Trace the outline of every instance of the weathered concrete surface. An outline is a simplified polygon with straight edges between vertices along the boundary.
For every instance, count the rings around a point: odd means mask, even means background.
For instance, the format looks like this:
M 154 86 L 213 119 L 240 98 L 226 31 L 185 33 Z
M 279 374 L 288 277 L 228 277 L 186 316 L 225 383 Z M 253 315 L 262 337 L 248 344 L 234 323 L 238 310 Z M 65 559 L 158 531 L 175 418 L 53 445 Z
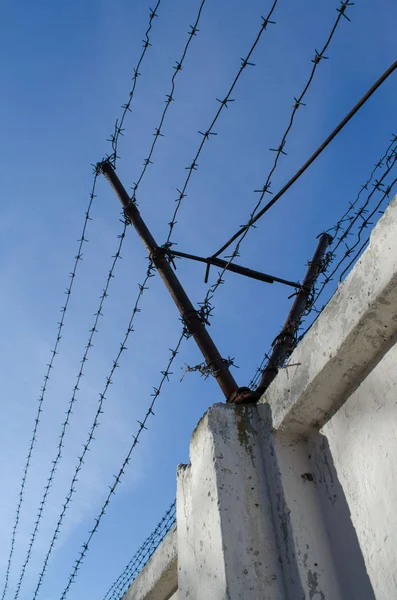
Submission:
M 178 599 L 211 600 L 302 600 L 319 598 L 323 600 L 375 600 L 346 502 L 322 436 L 313 432 L 309 440 L 280 432 L 272 433 L 269 406 L 243 407 L 222 404 L 212 406 L 201 420 L 192 437 L 190 450 L 191 464 L 179 466 L 177 491 L 178 555 Z
M 317 432 L 313 432 L 306 441 L 302 439 L 301 444 L 306 444 L 308 456 L 308 473 L 300 475 L 304 481 L 316 490 L 318 501 L 321 507 L 322 519 L 321 530 L 328 533 L 322 537 L 333 559 L 333 567 L 336 571 L 340 589 L 344 598 L 351 600 L 375 600 L 374 591 L 367 573 L 366 566 L 358 538 L 355 530 L 346 496 L 340 483 L 326 437 Z M 300 495 L 295 495 L 295 502 L 299 505 L 305 528 L 315 526 L 310 512 L 305 511 L 305 506 L 300 503 Z M 320 528 L 315 530 L 320 534 Z
M 290 362 L 299 366 L 282 369 L 261 400 L 270 404 L 272 411 L 274 428 L 302 433 L 313 427 L 321 426 L 332 416 L 366 376 L 382 358 L 397 338 L 397 196 L 389 206 L 372 233 L 370 245 L 353 270 L 340 286 L 311 329 L 291 357 Z
M 330 421 L 324 426 L 323 431 L 328 441 L 338 476 L 350 507 L 351 515 L 369 575 L 377 600 L 389 600 L 397 598 L 397 420 L 397 345 L 395 345 L 362 383 Z
M 122 598 L 122 600 L 168 600 L 172 598 L 176 599 L 175 592 L 178 586 L 177 579 L 177 535 L 175 526 L 169 533 L 127 591 Z
M 201 420 L 192 437 L 190 449 L 191 466 L 179 466 L 177 492 L 178 553 L 178 598 L 193 600 L 260 600 L 285 600 L 285 594 L 276 538 L 274 531 L 261 440 L 269 434 L 268 407 L 248 408 L 222 404 L 212 406 Z
M 306 440 L 298 440 L 285 435 L 277 435 L 272 439 L 273 450 L 268 457 L 268 471 L 272 476 L 271 492 L 274 500 L 274 510 L 275 524 L 278 531 L 280 553 L 286 582 L 287 592 L 285 598 L 298 599 L 320 598 L 330 600 L 341 600 L 345 597 L 339 586 L 339 580 L 330 544 L 329 533 L 323 513 L 317 482 L 314 477 Z

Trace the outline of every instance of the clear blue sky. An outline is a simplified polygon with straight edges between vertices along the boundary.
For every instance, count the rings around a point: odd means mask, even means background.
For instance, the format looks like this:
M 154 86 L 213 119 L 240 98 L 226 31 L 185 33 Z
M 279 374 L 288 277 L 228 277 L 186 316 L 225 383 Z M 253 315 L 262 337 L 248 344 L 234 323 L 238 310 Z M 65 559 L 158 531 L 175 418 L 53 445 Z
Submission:
M 91 0 L 62 2 L 21 2 L 3 4 L 0 27 L 1 53 L 1 239 L 1 455 L 0 584 L 5 574 L 18 492 L 41 387 L 81 229 L 92 179 L 91 165 L 109 150 L 106 140 L 127 97 L 153 0 L 139 2 Z M 338 0 L 280 0 L 274 15 L 275 24 L 264 34 L 252 60 L 257 66 L 245 71 L 233 95 L 235 102 L 224 112 L 194 174 L 174 233 L 179 249 L 208 256 L 246 220 L 274 158 L 268 149 L 277 145 L 286 126 L 294 99 L 307 79 L 315 49 L 321 48 L 335 19 Z M 224 400 L 215 382 L 189 373 L 180 384 L 183 365 L 202 362 L 192 340 L 186 341 L 167 385 L 121 485 L 101 525 L 69 597 L 74 600 L 101 598 L 174 497 L 176 464 L 187 461 L 191 431 L 209 404 Z M 301 279 L 320 232 L 330 227 L 353 199 L 396 128 L 397 75 L 391 78 L 317 162 L 248 237 L 242 249 L 242 264 L 290 279 Z M 136 324 L 107 398 L 100 424 L 39 595 L 44 600 L 56 600 L 61 596 L 73 563 L 103 501 L 147 406 L 181 328 L 176 311 L 157 277 L 143 298 Z M 208 0 L 183 70 L 177 78 L 175 96 L 151 165 L 138 193 L 139 208 L 161 244 L 165 239 L 176 196 L 175 188 L 181 186 L 200 139 L 197 130 L 205 131 L 218 105 L 214 99 L 223 97 L 270 7 L 270 1 Z M 20 570 L 88 334 L 120 232 L 119 206 L 106 181 L 100 181 L 87 234 L 88 239 L 65 323 L 64 335 L 48 390 L 23 504 L 7 598 L 13 598 Z M 395 29 L 397 6 L 394 0 L 359 0 L 347 11 L 352 22 L 342 21 L 296 121 L 271 189 L 276 190 L 290 177 L 395 57 Z M 147 263 L 141 243 L 130 230 L 90 356 L 65 443 L 64 451 L 19 598 L 30 599 L 51 535 L 101 392 L 124 332 Z M 162 0 L 151 34 L 152 45 L 145 58 L 120 147 L 119 176 L 129 186 L 140 173 L 169 90 L 173 64 L 180 56 L 200 0 Z M 245 386 L 288 312 L 290 289 L 229 276 L 216 298 L 211 332 L 224 355 L 235 357 L 237 382 Z M 179 262 L 177 271 L 195 303 L 204 298 L 203 266 Z

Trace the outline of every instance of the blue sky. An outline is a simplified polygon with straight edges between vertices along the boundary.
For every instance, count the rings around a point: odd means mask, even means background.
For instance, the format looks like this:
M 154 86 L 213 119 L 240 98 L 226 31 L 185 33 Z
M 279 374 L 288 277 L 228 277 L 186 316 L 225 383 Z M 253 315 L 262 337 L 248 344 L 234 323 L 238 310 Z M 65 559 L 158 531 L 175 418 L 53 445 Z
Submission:
M 39 395 L 81 229 L 92 180 L 91 165 L 109 151 L 107 139 L 126 99 L 153 3 L 93 0 L 59 3 L 22 1 L 3 5 L 0 27 L 2 89 L 1 104 L 2 138 L 0 168 L 3 200 L 0 213 L 2 294 L 1 299 L 2 430 L 0 439 L 2 488 L 0 530 L 0 581 L 4 578 L 17 499 Z M 246 220 L 274 159 L 268 148 L 277 146 L 288 121 L 294 96 L 299 94 L 308 76 L 315 50 L 322 47 L 335 19 L 337 0 L 279 0 L 274 16 L 276 23 L 264 33 L 252 59 L 256 66 L 245 70 L 232 97 L 236 99 L 222 115 L 216 128 L 217 134 L 206 146 L 180 212 L 174 238 L 181 251 L 210 255 Z M 68 598 L 102 597 L 146 536 L 150 533 L 174 497 L 176 464 L 187 461 L 190 434 L 208 405 L 224 400 L 215 382 L 189 373 L 180 383 L 184 364 L 197 365 L 201 358 L 191 339 L 182 345 L 170 383 L 166 385 L 121 486 L 101 524 Z M 60 599 L 72 566 L 100 508 L 148 403 L 181 330 L 176 310 L 157 276 L 144 294 L 135 327 L 111 386 L 100 423 L 39 595 L 44 600 Z M 301 279 L 320 232 L 333 225 L 354 197 L 396 130 L 395 106 L 397 75 L 384 85 L 315 164 L 246 238 L 239 261 L 244 265 L 291 279 Z M 217 108 L 216 98 L 223 98 L 271 3 L 267 1 L 208 0 L 184 67 L 177 79 L 175 96 L 154 156 L 138 195 L 140 210 L 159 242 L 164 242 L 176 195 L 201 139 L 197 131 L 206 129 Z M 13 598 L 27 546 L 88 335 L 120 233 L 120 208 L 106 181 L 100 179 L 87 234 L 88 239 L 65 322 L 64 334 L 47 393 L 28 479 L 6 598 Z M 272 181 L 273 191 L 281 187 L 394 59 L 397 5 L 391 0 L 380 3 L 362 0 L 347 10 L 352 22 L 342 21 L 307 96 L 307 106 L 299 111 L 281 163 Z M 147 263 L 144 248 L 130 230 L 112 282 L 65 441 L 64 451 L 19 598 L 31 598 L 58 515 L 106 378 L 126 328 Z M 179 59 L 200 0 L 162 0 L 151 33 L 151 46 L 145 58 L 120 147 L 118 173 L 125 185 L 132 185 L 140 173 L 169 90 L 174 62 Z M 231 273 L 217 293 L 211 332 L 223 355 L 235 357 L 237 382 L 245 386 L 288 313 L 290 289 L 239 278 Z M 195 303 L 204 299 L 203 266 L 179 261 L 177 272 Z

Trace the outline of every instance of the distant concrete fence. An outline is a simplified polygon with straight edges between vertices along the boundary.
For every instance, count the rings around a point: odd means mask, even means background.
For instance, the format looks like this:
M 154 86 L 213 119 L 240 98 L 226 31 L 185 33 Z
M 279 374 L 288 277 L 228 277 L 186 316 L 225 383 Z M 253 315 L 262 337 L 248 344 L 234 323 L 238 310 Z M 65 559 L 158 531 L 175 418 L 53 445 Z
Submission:
M 124 596 L 123 600 L 359 600 L 397 600 L 397 198 L 395 198 L 372 233 L 370 245 L 293 354 L 288 367 L 282 369 L 257 406 L 239 406 L 216 404 L 207 411 L 193 434 L 190 447 L 190 464 L 178 467 L 177 484 L 177 523 Z

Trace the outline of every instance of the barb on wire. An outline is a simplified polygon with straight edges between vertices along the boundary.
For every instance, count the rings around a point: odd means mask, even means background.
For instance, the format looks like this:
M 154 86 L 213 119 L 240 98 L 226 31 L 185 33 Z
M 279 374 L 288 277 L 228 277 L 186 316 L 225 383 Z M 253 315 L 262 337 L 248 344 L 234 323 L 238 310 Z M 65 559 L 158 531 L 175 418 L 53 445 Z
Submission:
M 79 264 L 83 259 L 83 245 L 88 242 L 86 235 L 88 223 L 91 219 L 91 209 L 95 197 L 96 185 L 99 171 L 94 167 L 94 177 L 90 194 L 89 195 L 89 201 L 84 220 L 81 235 L 78 241 L 78 248 L 72 270 L 69 275 L 70 280 L 65 292 L 66 298 L 61 310 L 61 317 L 58 323 L 55 341 L 54 345 L 50 353 L 50 360 L 47 366 L 40 395 L 38 401 L 38 406 L 34 422 L 34 426 L 27 457 L 23 472 L 18 499 L 16 513 L 12 531 L 10 549 L 7 564 L 4 587 L 2 594 L 2 600 L 5 598 L 8 587 L 10 572 L 15 545 L 16 535 L 20 519 L 20 514 L 26 485 L 27 477 L 37 436 L 38 428 L 49 381 L 56 357 L 59 352 L 59 347 L 61 340 L 66 316 Z
M 188 38 L 184 48 L 180 60 L 175 61 L 174 70 L 171 80 L 171 87 L 169 91 L 166 95 L 166 99 L 165 106 L 160 119 L 158 126 L 155 128 L 154 137 L 149 153 L 146 159 L 144 159 L 144 166 L 137 180 L 133 185 L 133 193 L 132 200 L 136 202 L 136 195 L 138 188 L 141 183 L 149 164 L 153 164 L 152 159 L 155 147 L 159 138 L 163 136 L 162 130 L 167 113 L 171 103 L 175 100 L 174 96 L 175 90 L 175 83 L 177 75 L 181 72 L 185 60 L 192 41 L 199 31 L 198 27 L 203 9 L 206 2 L 206 0 L 201 0 L 196 19 L 193 25 L 190 25 L 190 30 L 188 33 Z
M 135 92 L 138 78 L 141 74 L 139 70 L 145 57 L 147 51 L 151 44 L 149 35 L 153 25 L 153 20 L 158 16 L 157 12 L 162 0 L 158 0 L 154 9 L 150 9 L 149 24 L 144 36 L 142 52 L 134 69 L 134 74 L 132 78 L 132 86 L 127 101 L 122 107 L 123 111 L 120 118 L 116 119 L 114 126 L 114 130 L 109 139 L 112 149 L 112 153 L 105 158 L 110 161 L 115 168 L 118 157 L 118 147 L 120 136 L 123 136 L 124 132 L 124 123 L 128 112 L 131 112 L 131 105 Z
M 134 555 L 120 575 L 105 594 L 103 600 L 119 600 L 137 576 L 147 563 L 160 544 L 175 524 L 176 520 L 176 501 L 174 500 L 152 533 L 144 542 Z
M 36 588 L 32 600 L 36 600 L 39 591 L 44 577 L 46 573 L 48 562 L 53 550 L 61 528 L 68 507 L 76 490 L 79 474 L 83 467 L 85 457 L 90 448 L 91 442 L 95 439 L 94 435 L 99 425 L 99 420 L 100 416 L 103 412 L 103 408 L 107 393 L 110 386 L 113 382 L 113 377 L 117 368 L 122 354 L 127 348 L 126 344 L 131 333 L 134 331 L 133 324 L 136 314 L 140 312 L 139 304 L 144 293 L 148 288 L 147 285 L 150 278 L 154 276 L 154 266 L 151 260 L 149 264 L 143 283 L 138 285 L 139 290 L 133 310 L 124 337 L 106 380 L 105 386 L 102 393 L 99 394 L 98 406 L 85 443 L 81 454 L 78 458 L 78 462 L 74 472 L 68 492 L 60 514 L 41 570 Z
M 153 387 L 152 399 L 145 415 L 143 421 L 138 421 L 138 428 L 127 454 L 123 461 L 118 474 L 114 476 L 114 482 L 109 488 L 110 490 L 104 502 L 98 515 L 94 521 L 94 525 L 86 540 L 82 545 L 82 548 L 69 576 L 66 586 L 59 600 L 65 600 L 70 590 L 71 585 L 75 580 L 82 563 L 88 550 L 92 539 L 99 527 L 101 521 L 120 482 L 131 459 L 131 455 L 139 442 L 139 439 L 143 431 L 147 429 L 146 425 L 151 415 L 154 415 L 153 408 L 162 390 L 164 383 L 169 380 L 169 376 L 172 375 L 171 366 L 177 355 L 182 342 L 186 336 L 184 329 L 175 348 L 170 350 L 171 354 L 166 369 L 161 372 L 162 376 L 158 387 Z
M 113 259 L 99 303 L 97 310 L 94 315 L 94 321 L 92 326 L 89 331 L 88 340 L 84 351 L 76 381 L 68 407 L 65 419 L 61 427 L 61 433 L 57 447 L 55 459 L 52 461 L 52 465 L 39 506 L 33 532 L 31 535 L 26 556 L 21 571 L 14 598 L 14 600 L 18 598 L 28 563 L 30 559 L 32 550 L 43 514 L 44 508 L 53 483 L 58 465 L 62 457 L 62 450 L 66 433 L 72 414 L 72 410 L 77 398 L 80 383 L 84 373 L 85 364 L 88 360 L 88 355 L 90 350 L 93 346 L 93 339 L 98 327 L 99 318 L 103 315 L 102 311 L 105 300 L 109 294 L 109 287 L 113 278 L 117 261 L 121 259 L 121 251 L 128 224 L 127 220 L 123 219 L 123 230 L 119 237 L 119 244 Z
M 312 61 L 313 65 L 308 78 L 300 95 L 295 100 L 290 118 L 286 129 L 277 148 L 271 149 L 276 153 L 274 161 L 263 186 L 258 190 L 254 190 L 260 195 L 241 236 L 236 243 L 235 247 L 230 256 L 226 256 L 228 263 L 219 274 L 217 279 L 211 287 L 210 285 L 204 300 L 201 304 L 202 309 L 208 316 L 212 314 L 214 308 L 212 304 L 213 297 L 220 285 L 224 284 L 224 276 L 229 266 L 239 255 L 241 245 L 250 231 L 255 225 L 255 216 L 264 199 L 267 194 L 273 194 L 270 190 L 271 184 L 271 179 L 275 172 L 279 163 L 280 156 L 286 154 L 284 148 L 295 119 L 296 113 L 299 108 L 303 104 L 303 100 L 313 81 L 318 66 L 323 58 L 334 36 L 340 21 L 345 14 L 346 8 L 353 4 L 348 0 L 344 0 L 338 10 L 338 15 L 333 25 L 321 52 L 315 51 L 315 55 Z M 219 255 L 219 251 L 214 255 L 215 256 Z
M 228 104 L 235 101 L 231 96 L 235 87 L 243 72 L 247 66 L 255 66 L 250 60 L 252 55 L 269 24 L 274 24 L 271 18 L 279 0 L 274 0 L 270 10 L 266 17 L 262 17 L 261 25 L 258 33 L 246 57 L 241 60 L 240 67 L 229 89 L 223 99 L 216 99 L 219 103 L 219 107 L 215 114 L 212 121 L 206 130 L 199 132 L 202 138 L 192 162 L 185 168 L 188 172 L 185 180 L 181 189 L 177 189 L 178 196 L 176 200 L 176 206 L 169 224 L 169 230 L 165 246 L 168 248 L 172 246 L 171 238 L 176 222 L 176 218 L 183 200 L 187 196 L 186 192 L 193 172 L 198 169 L 198 160 L 201 154 L 205 144 L 211 136 L 218 135 L 213 130 L 224 108 L 228 108 Z

